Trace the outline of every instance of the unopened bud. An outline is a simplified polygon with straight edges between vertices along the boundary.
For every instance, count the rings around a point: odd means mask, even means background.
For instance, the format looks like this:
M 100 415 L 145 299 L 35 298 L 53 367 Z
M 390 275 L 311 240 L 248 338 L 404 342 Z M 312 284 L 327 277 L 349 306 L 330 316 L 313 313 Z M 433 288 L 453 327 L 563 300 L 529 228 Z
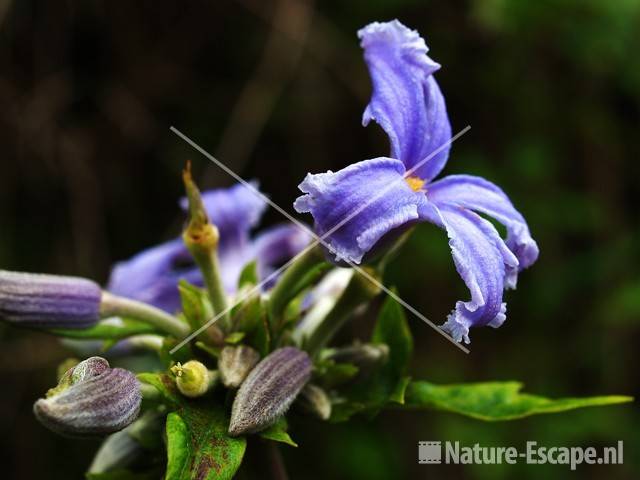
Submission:
M 302 390 L 295 404 L 323 420 L 327 420 L 330 419 L 332 407 L 330 398 L 322 388 L 312 384 L 307 384 Z
M 287 410 L 311 376 L 312 364 L 307 353 L 292 347 L 285 347 L 274 351 L 262 360 L 250 373 L 241 386 L 237 393 L 233 404 L 229 429 L 230 435 L 235 436 L 260 431 L 272 424 Z
M 74 437 L 94 436 L 118 431 L 124 428 L 136 419 L 139 412 L 141 400 L 140 385 L 134 374 L 126 370 L 118 368 L 110 368 L 107 360 L 99 357 L 92 357 L 80 363 L 66 372 L 63 376 L 58 386 L 48 391 L 46 397 L 38 400 L 34 405 L 34 412 L 39 421 L 48 428 L 62 435 Z
M 339 363 L 350 363 L 362 369 L 384 363 L 388 357 L 389 349 L 386 344 L 375 344 L 365 343 L 363 344 L 355 344 L 350 346 L 333 349 L 329 349 L 324 351 L 321 357 L 323 359 L 329 359 Z
M 229 388 L 236 388 L 240 386 L 249 373 L 260 360 L 260 356 L 258 352 L 252 348 L 244 345 L 238 346 L 227 346 L 222 349 L 218 361 L 218 366 L 223 384 Z
M 17 325 L 30 327 L 65 328 L 86 328 L 96 323 L 99 319 L 101 295 L 101 288 L 94 282 L 84 278 L 15 272 L 0 270 L 0 318 Z
M 202 396 L 215 386 L 218 376 L 217 372 L 208 370 L 206 366 L 200 362 L 195 360 L 191 360 L 183 364 L 179 362 L 170 369 L 176 378 L 176 385 L 179 391 L 184 395 L 191 398 L 196 398 Z

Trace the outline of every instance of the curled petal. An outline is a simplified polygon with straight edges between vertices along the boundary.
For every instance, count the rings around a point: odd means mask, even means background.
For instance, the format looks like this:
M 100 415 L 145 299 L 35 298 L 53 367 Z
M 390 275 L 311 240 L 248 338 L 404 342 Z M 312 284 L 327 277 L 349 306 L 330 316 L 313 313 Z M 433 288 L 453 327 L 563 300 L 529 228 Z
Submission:
M 0 318 L 17 325 L 30 327 L 65 328 L 86 328 L 96 323 L 99 319 L 100 302 L 102 293 L 100 287 L 94 282 L 83 278 L 7 271 L 0 269 Z
M 418 207 L 427 201 L 424 193 L 412 190 L 404 179 L 405 167 L 400 161 L 387 158 L 379 158 L 355 163 L 335 173 L 330 171 L 322 174 L 309 174 L 299 186 L 300 190 L 306 194 L 298 198 L 293 206 L 299 213 L 310 212 L 314 218 L 316 233 L 324 238 L 338 263 L 345 260 L 360 263 L 366 253 L 370 252 L 383 237 L 393 231 L 410 224 L 418 219 Z
M 524 218 L 515 208 L 505 193 L 498 187 L 492 183 L 482 178 L 468 175 L 452 175 L 430 184 L 428 188 L 428 199 L 438 205 L 448 204 L 460 206 L 491 216 L 504 225 L 507 229 L 506 245 L 519 261 L 516 265 L 507 263 L 505 285 L 509 288 L 515 288 L 517 280 L 517 272 L 533 264 L 537 259 L 539 252 L 537 244 L 531 236 L 528 226 Z
M 416 166 L 449 141 L 451 137 L 451 129 L 443 96 L 432 74 L 441 67 L 427 56 L 428 48 L 417 32 L 406 27 L 398 20 L 384 23 L 372 23 L 358 32 L 373 85 L 372 98 L 363 115 L 363 122 L 365 126 L 373 119 L 386 131 L 391 143 L 391 157 L 401 160 L 409 170 Z M 448 157 L 449 149 L 448 145 L 415 170 L 415 175 L 425 180 L 431 180 L 442 170 Z
M 34 405 L 34 412 L 39 421 L 48 428 L 62 435 L 74 437 L 95 436 L 114 432 L 123 429 L 137 418 L 141 402 L 140 384 L 134 374 L 126 370 L 118 368 L 110 368 L 107 361 L 97 356 L 80 363 L 65 374 L 59 386 L 51 390 L 45 398 L 39 399 Z
M 458 207 L 446 205 L 436 206 L 430 203 L 427 208 L 421 209 L 421 215 L 426 219 L 446 229 L 456 269 L 471 293 L 471 301 L 458 301 L 443 328 L 458 342 L 462 341 L 469 342 L 469 327 L 480 326 L 488 325 L 496 328 L 502 324 L 506 317 L 506 306 L 502 301 L 505 270 L 505 258 L 506 252 L 497 246 L 502 241 L 492 224 L 472 211 Z

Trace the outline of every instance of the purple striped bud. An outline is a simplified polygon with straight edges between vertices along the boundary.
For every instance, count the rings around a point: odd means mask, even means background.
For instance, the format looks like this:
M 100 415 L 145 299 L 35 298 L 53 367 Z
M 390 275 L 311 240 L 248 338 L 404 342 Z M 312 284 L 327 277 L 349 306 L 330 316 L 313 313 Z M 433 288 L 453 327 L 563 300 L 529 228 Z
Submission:
M 99 285 L 87 279 L 73 277 L 15 272 L 0 270 L 0 318 L 15 324 L 28 327 L 71 328 L 86 328 L 96 323 L 99 319 L 101 292 Z
M 122 430 L 137 418 L 141 402 L 141 395 L 139 382 L 134 374 L 126 370 L 118 368 L 110 368 L 108 361 L 100 357 L 91 357 L 66 372 L 60 381 L 58 386 L 48 391 L 46 397 L 38 400 L 34 405 L 34 412 L 39 421 L 47 428 L 64 436 L 77 437 L 95 436 Z
M 238 346 L 227 346 L 222 349 L 218 361 L 218 366 L 223 384 L 229 388 L 236 388 L 240 386 L 250 372 L 260 359 L 259 353 L 252 348 L 244 345 Z
M 256 432 L 264 429 L 276 421 L 289 407 L 301 390 L 311 377 L 312 363 L 307 353 L 292 347 L 284 347 L 273 352 L 263 359 L 250 373 L 241 386 L 236 395 L 233 405 L 229 430 L 229 434 L 233 436 Z

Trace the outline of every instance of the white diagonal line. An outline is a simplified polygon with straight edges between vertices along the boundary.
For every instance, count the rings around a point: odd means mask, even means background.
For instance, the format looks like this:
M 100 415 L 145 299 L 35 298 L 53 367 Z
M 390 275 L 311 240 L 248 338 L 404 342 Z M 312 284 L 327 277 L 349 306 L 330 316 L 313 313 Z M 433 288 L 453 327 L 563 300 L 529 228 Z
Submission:
M 189 144 L 236 180 L 248 188 L 256 195 L 275 209 L 300 228 L 307 232 L 315 240 L 304 249 L 257 285 L 246 292 L 244 296 L 222 312 L 219 313 L 200 328 L 193 332 L 171 350 L 169 353 L 173 353 L 201 333 L 236 306 L 250 296 L 292 264 L 295 260 L 320 243 L 331 251 L 331 246 L 324 240 L 392 189 L 397 181 L 391 182 L 364 204 L 357 208 L 340 222 L 330 229 L 320 237 L 308 227 L 298 220 L 213 156 L 173 126 L 169 129 Z M 342 259 L 353 269 L 410 311 L 458 348 L 469 354 L 468 349 L 455 341 L 445 332 L 419 312 L 413 307 L 359 266 L 346 259 Z M 404 174 L 402 181 L 468 131 L 471 127 L 467 126 L 429 155 L 415 165 Z

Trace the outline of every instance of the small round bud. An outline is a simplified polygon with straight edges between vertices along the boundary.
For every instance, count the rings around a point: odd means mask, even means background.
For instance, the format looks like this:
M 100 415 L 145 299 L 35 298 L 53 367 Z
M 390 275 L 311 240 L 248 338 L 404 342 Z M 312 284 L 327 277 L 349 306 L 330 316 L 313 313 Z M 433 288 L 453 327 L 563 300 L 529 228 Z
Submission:
M 238 388 L 250 372 L 260 359 L 259 353 L 252 348 L 244 345 L 239 346 L 227 346 L 223 348 L 220 354 L 218 362 L 218 366 L 223 384 L 229 388 Z
M 184 395 L 190 398 L 196 398 L 204 395 L 215 385 L 217 378 L 217 372 L 209 371 L 205 365 L 195 359 L 182 364 L 179 362 L 171 368 L 171 372 L 175 375 L 176 385 L 179 391 Z
M 0 318 L 17 325 L 29 327 L 64 328 L 86 328 L 96 323 L 99 319 L 101 295 L 101 288 L 94 282 L 83 278 L 51 275 L 14 272 L 0 270 Z
M 238 390 L 232 408 L 231 419 L 229 427 L 229 434 L 233 436 L 257 432 L 269 426 L 284 414 L 311 376 L 312 368 L 312 363 L 307 353 L 292 347 L 285 347 L 274 351 L 262 360 L 249 374 Z
M 113 432 L 123 429 L 137 418 L 139 412 L 141 400 L 140 385 L 135 375 L 127 370 L 109 367 L 107 360 L 99 357 L 92 357 L 80 363 L 66 372 L 61 379 L 58 386 L 48 391 L 46 397 L 38 400 L 34 405 L 34 412 L 38 420 L 46 427 L 62 435 L 73 437 L 95 436 Z

